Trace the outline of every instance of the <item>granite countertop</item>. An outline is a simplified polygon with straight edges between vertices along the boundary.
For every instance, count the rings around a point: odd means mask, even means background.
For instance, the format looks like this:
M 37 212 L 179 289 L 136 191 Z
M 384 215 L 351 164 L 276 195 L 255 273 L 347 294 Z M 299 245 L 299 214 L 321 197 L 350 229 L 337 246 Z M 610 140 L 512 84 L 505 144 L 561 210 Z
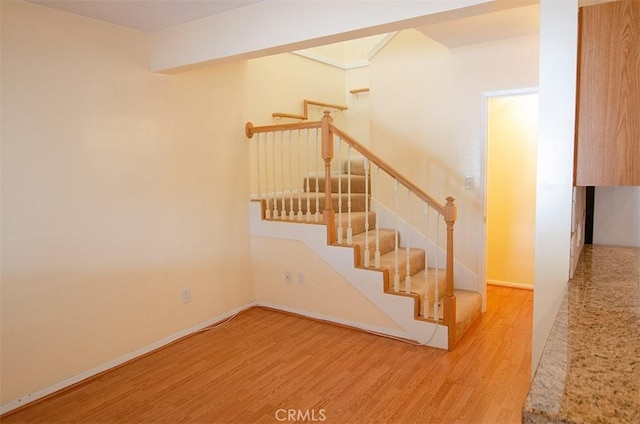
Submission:
M 640 423 L 640 248 L 597 246 L 584 247 L 574 278 L 570 280 L 536 372 L 523 409 L 523 423 Z

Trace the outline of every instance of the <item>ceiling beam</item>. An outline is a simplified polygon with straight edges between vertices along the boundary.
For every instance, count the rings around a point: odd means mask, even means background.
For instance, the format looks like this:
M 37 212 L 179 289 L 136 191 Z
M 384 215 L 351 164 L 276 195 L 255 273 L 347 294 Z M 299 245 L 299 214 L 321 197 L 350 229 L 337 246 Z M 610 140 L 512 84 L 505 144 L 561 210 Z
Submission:
M 527 0 L 518 1 L 492 0 L 435 0 L 415 2 L 383 1 L 367 3 L 366 8 L 359 2 L 342 2 L 338 3 L 315 1 L 276 1 L 266 0 L 257 3 L 180 25 L 151 34 L 150 69 L 155 72 L 168 72 L 203 63 L 222 63 L 280 53 L 413 27 L 485 13 L 531 2 Z

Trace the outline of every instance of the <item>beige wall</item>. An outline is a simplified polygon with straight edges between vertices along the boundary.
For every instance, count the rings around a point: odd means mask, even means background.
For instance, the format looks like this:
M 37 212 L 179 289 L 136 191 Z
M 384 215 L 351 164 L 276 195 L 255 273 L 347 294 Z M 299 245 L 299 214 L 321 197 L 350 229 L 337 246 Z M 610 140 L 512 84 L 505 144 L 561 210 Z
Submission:
M 148 39 L 140 33 L 28 4 L 2 1 L 2 337 L 1 358 L 2 404 L 42 389 L 254 300 L 251 271 L 246 203 L 248 188 L 246 165 L 247 146 L 242 135 L 241 103 L 246 62 L 169 76 L 148 73 Z M 190 287 L 193 301 L 183 305 L 181 289 Z
M 252 236 L 253 269 L 256 286 L 256 297 L 260 301 L 308 314 L 328 317 L 357 326 L 368 328 L 384 329 L 399 332 L 403 330 L 314 252 L 301 241 L 278 239 Z M 292 281 L 288 285 L 284 280 L 284 270 L 291 271 Z M 304 274 L 304 285 L 300 285 L 298 279 L 300 274 Z M 345 254 L 352 254 L 351 249 L 345 249 Z
M 458 220 L 456 224 L 456 258 L 476 276 L 480 271 L 480 254 L 482 242 L 484 189 L 481 185 L 481 173 L 485 140 L 482 95 L 486 92 L 537 86 L 538 36 L 519 37 L 449 49 L 439 44 L 416 30 L 406 30 L 400 32 L 371 62 L 371 142 L 374 150 L 396 167 L 402 166 L 403 172 L 425 190 L 442 201 L 449 195 L 455 196 L 458 206 Z M 465 176 L 474 176 L 477 187 L 469 191 L 464 189 Z
M 534 279 L 535 226 L 536 155 L 537 133 L 537 93 L 513 96 L 493 97 L 489 99 L 488 143 L 487 148 L 487 261 L 486 269 L 487 282 L 492 283 L 532 287 Z
M 351 94 L 348 90 L 370 87 L 369 76 L 369 66 L 359 68 L 349 69 L 345 71 L 346 92 L 346 104 L 349 108 L 345 113 L 346 118 L 345 131 L 354 137 L 360 142 L 367 146 L 370 146 L 370 116 L 371 92 L 365 92 L 357 94 Z
M 303 100 L 308 99 L 332 104 L 345 105 L 345 70 L 314 61 L 290 53 L 247 60 L 245 84 L 246 92 L 243 116 L 255 125 L 270 125 L 276 122 L 272 116 L 273 112 L 296 114 L 303 114 Z M 289 167 L 289 157 L 287 153 L 281 157 L 279 149 L 273 157 L 271 138 L 268 142 L 269 150 L 266 156 L 264 150 L 265 139 L 261 138 L 260 160 L 261 164 L 260 190 L 263 194 L 268 182 L 270 192 L 273 192 L 273 164 L 275 158 L 277 192 L 302 189 L 306 169 L 298 168 L 297 159 L 300 158 L 305 167 L 308 153 L 310 171 L 315 171 L 315 139 L 311 136 L 311 142 L 306 141 L 306 132 L 302 131 L 299 139 L 296 131 L 283 134 L 283 143 L 287 146 L 291 135 L 292 151 L 296 152 L 291 159 L 291 171 Z M 258 183 L 256 160 L 258 135 L 249 140 L 249 180 L 252 194 L 257 193 Z M 319 121 L 327 108 L 310 105 L 308 112 L 310 121 Z M 331 110 L 336 124 L 344 128 L 345 111 Z M 296 119 L 280 118 L 277 123 L 296 123 L 301 121 Z M 281 174 L 280 162 L 285 163 L 285 170 Z M 321 156 L 318 160 L 319 168 L 323 170 Z M 279 135 L 275 146 L 279 146 Z
M 257 125 L 273 124 L 271 113 L 276 112 L 299 114 L 303 113 L 303 100 L 308 99 L 341 105 L 345 105 L 345 71 L 335 67 L 307 59 L 291 53 L 286 53 L 247 61 L 247 104 L 251 111 L 250 119 Z M 325 108 L 310 105 L 310 120 L 319 120 Z M 337 123 L 343 120 L 342 112 L 333 112 Z M 300 122 L 297 120 L 288 120 L 284 119 L 280 122 Z
M 1 404 L 5 405 L 73 377 L 255 300 L 251 263 L 247 205 L 250 188 L 248 168 L 249 146 L 242 129 L 247 118 L 268 124 L 271 112 L 300 106 L 304 96 L 344 103 L 344 72 L 334 83 L 325 64 L 303 70 L 309 61 L 289 55 L 197 69 L 172 75 L 151 74 L 148 70 L 149 42 L 142 33 L 20 2 L 2 1 L 2 217 Z M 182 288 L 191 288 L 192 302 L 184 304 L 181 298 Z

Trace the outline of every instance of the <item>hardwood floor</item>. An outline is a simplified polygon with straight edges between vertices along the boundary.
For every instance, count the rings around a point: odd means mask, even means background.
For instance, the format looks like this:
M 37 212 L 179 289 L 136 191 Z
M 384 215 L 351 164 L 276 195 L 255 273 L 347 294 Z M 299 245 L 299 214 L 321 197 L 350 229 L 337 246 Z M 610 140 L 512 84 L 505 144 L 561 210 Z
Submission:
M 453 352 L 417 346 L 345 328 L 259 308 L 249 310 L 223 326 L 200 333 L 59 394 L 3 417 L 2 423 L 265 423 L 292 422 L 369 423 L 519 423 L 522 405 L 529 387 L 533 291 L 488 286 L 488 312 L 475 323 Z

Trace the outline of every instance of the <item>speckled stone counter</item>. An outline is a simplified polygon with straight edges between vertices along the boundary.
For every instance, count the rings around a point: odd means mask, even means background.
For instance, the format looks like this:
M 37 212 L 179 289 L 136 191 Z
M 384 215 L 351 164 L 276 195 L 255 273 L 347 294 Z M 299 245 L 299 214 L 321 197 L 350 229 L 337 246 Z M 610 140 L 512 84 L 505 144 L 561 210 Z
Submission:
M 585 246 L 574 277 L 569 283 L 539 364 L 523 409 L 523 423 L 640 423 L 640 248 L 596 246 Z

